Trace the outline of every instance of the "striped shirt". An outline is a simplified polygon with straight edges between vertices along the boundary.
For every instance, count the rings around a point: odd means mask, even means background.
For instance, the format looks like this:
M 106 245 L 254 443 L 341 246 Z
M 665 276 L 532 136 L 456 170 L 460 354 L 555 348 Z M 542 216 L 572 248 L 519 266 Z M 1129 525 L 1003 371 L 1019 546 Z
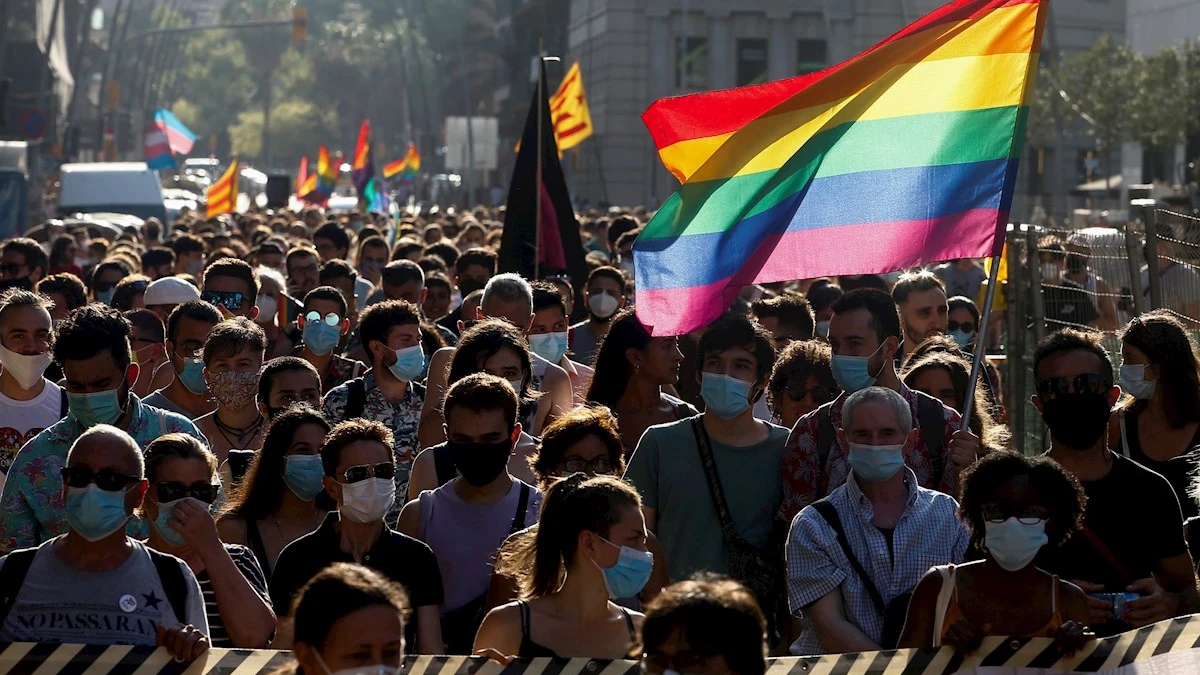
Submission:
M 216 594 L 206 569 L 195 574 L 201 590 L 210 631 L 209 637 L 212 647 L 229 648 L 236 647 L 226 630 L 217 602 Z M 226 551 L 254 590 L 269 606 L 270 602 L 265 577 L 255 556 L 248 547 L 236 544 L 224 544 Z M 231 610 L 237 611 L 238 607 Z

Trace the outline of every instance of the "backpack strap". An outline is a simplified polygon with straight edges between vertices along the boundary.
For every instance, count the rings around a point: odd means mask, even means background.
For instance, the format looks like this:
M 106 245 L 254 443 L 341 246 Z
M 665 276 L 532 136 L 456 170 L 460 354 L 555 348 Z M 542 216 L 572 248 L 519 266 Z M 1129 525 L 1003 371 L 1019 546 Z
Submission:
M 0 625 L 1 627 L 14 604 L 37 552 L 38 548 L 29 548 L 14 551 L 4 557 L 4 562 L 0 572 Z
M 917 397 L 918 407 L 918 421 L 921 435 L 931 456 L 940 460 L 942 450 L 945 446 L 946 426 L 944 406 L 940 400 L 917 390 L 913 390 Z
M 347 382 L 347 388 L 348 396 L 346 405 L 344 411 L 343 421 L 360 417 L 362 416 L 365 410 L 366 394 L 365 382 L 363 378 L 356 378 Z
M 821 499 L 810 505 L 828 524 L 834 530 L 841 548 L 855 572 L 860 578 L 872 602 L 883 617 L 887 617 L 887 606 L 880 593 L 852 550 L 836 509 L 832 503 L 826 499 Z
M 60 419 L 65 418 L 69 411 L 69 399 L 65 388 L 60 388 Z
M 448 445 L 444 444 L 440 444 L 426 451 L 432 451 L 435 467 L 435 471 L 439 487 L 453 480 L 457 475 L 457 468 L 453 461 Z
M 836 440 L 836 432 L 832 423 L 830 413 L 832 404 L 828 403 L 819 407 L 817 414 L 817 431 L 818 475 L 824 475 L 827 459 Z
M 188 590 L 185 577 L 181 569 L 182 562 L 173 556 L 167 555 L 146 546 L 146 550 L 157 571 L 167 599 L 180 623 L 187 623 L 187 604 Z
M 510 536 L 526 528 L 525 523 L 531 492 L 531 486 L 521 481 L 520 494 L 515 516 L 510 529 Z

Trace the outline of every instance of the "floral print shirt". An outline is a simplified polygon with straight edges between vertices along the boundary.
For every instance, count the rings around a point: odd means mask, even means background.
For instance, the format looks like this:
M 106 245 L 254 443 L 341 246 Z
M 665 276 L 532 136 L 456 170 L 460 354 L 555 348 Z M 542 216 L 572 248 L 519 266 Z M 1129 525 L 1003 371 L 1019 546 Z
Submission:
M 34 547 L 68 530 L 60 469 L 65 466 L 68 450 L 85 429 L 74 416 L 69 413 L 66 417 L 38 434 L 19 451 L 7 476 L 0 502 L 0 553 L 5 555 L 13 550 Z M 167 433 L 182 433 L 195 437 L 207 446 L 207 440 L 190 420 L 180 415 L 144 404 L 135 394 L 130 393 L 130 403 L 133 407 L 130 425 L 125 429 L 144 451 L 150 442 Z M 132 538 L 145 539 L 148 535 L 147 523 L 136 517 L 130 519 L 128 533 Z
M 361 417 L 382 423 L 392 431 L 395 441 L 396 472 L 395 476 L 396 498 L 384 519 L 393 528 L 407 497 L 408 486 L 412 463 L 418 449 L 417 433 L 426 390 L 423 385 L 413 382 L 409 383 L 404 398 L 398 401 L 389 401 L 377 385 L 373 372 L 369 371 L 361 380 L 365 390 L 365 400 Z M 351 381 L 328 391 L 323 400 L 323 411 L 332 425 L 345 420 L 351 387 L 356 385 Z

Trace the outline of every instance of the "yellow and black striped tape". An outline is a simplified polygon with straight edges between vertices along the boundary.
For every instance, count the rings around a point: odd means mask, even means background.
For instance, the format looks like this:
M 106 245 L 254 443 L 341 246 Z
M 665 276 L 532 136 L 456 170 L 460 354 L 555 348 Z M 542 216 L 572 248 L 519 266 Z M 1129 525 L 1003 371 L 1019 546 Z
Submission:
M 987 638 L 978 653 L 965 657 L 948 648 L 937 650 L 900 650 L 823 656 L 770 659 L 767 675 L 943 675 L 963 669 L 983 667 L 1019 667 L 1088 673 L 1106 671 L 1171 652 L 1200 649 L 1200 614 L 1162 622 L 1109 638 L 1092 641 L 1071 658 L 1060 658 L 1049 638 Z M 191 665 L 176 664 L 164 650 L 146 647 L 12 643 L 0 646 L 0 675 L 266 675 L 291 662 L 289 652 L 263 650 L 211 649 Z M 484 659 L 459 656 L 407 656 L 401 675 L 639 675 L 638 663 L 631 661 L 605 661 L 581 659 L 519 659 L 504 667 Z

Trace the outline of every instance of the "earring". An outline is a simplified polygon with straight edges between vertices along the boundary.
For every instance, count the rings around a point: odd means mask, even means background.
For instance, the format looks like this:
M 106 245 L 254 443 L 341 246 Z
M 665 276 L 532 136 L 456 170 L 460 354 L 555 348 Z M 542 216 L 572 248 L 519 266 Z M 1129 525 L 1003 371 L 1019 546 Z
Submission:
M 640 374 L 640 364 L 634 364 L 635 370 L 635 374 Z

